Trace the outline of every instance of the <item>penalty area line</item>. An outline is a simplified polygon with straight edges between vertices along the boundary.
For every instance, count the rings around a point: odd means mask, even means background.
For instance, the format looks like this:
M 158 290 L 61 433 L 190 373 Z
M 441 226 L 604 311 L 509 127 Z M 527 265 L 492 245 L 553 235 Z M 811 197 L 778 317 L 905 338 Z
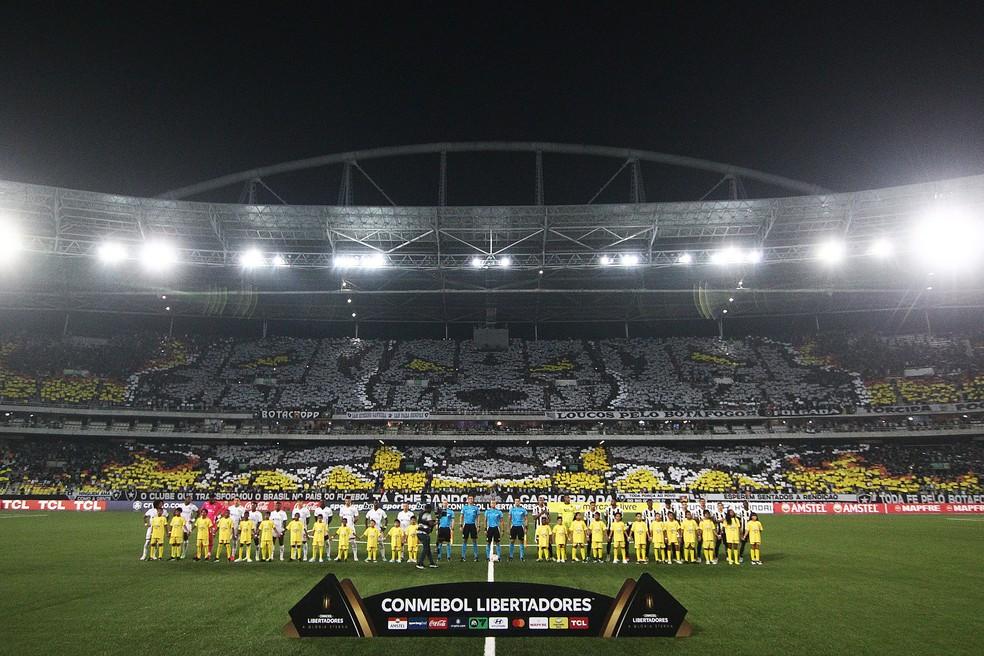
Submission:
M 0 519 L 24 518 L 43 517 L 48 515 L 48 513 L 39 513 L 17 514 L 0 514 Z
M 484 656 L 495 656 L 496 649 L 495 648 L 495 637 L 486 637 L 484 645 Z M 489 583 L 494 582 L 494 563 L 491 559 L 491 554 L 490 556 L 487 568 L 487 580 Z

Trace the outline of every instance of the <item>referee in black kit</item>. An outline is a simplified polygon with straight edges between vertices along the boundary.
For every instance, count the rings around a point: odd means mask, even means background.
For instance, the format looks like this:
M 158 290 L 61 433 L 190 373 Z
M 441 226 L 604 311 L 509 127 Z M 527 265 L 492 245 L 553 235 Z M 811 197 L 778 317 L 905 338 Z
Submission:
M 431 551 L 430 540 L 430 535 L 435 525 L 432 504 L 425 505 L 418 521 L 417 537 L 421 549 L 418 558 L 416 566 L 417 569 L 424 569 L 424 563 L 425 555 L 429 562 L 429 568 L 437 568 Z

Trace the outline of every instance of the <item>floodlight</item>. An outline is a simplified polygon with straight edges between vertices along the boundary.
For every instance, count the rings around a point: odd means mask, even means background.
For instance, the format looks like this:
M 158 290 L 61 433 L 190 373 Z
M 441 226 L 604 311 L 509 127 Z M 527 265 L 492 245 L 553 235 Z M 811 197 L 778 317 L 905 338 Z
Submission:
M 275 267 L 285 267 L 289 265 L 286 260 L 283 256 L 279 254 L 275 254 L 271 259 L 271 265 Z
M 484 266 L 484 258 L 476 256 L 470 259 L 470 263 L 473 268 L 480 268 Z
M 876 241 L 872 242 L 868 249 L 867 254 L 876 258 L 883 259 L 891 256 L 894 250 L 892 243 L 886 239 L 877 239 Z
M 373 254 L 363 257 L 361 264 L 367 268 L 384 268 L 387 264 L 387 260 L 385 255 L 381 253 L 373 253 Z
M 127 255 L 126 249 L 122 244 L 115 242 L 104 242 L 97 248 L 97 256 L 100 261 L 107 265 L 114 265 L 126 259 Z
M 680 255 L 676 261 L 680 264 L 687 265 L 693 262 L 693 258 L 692 254 L 685 252 Z
M 341 268 L 349 268 L 358 266 L 360 257 L 352 255 L 336 255 L 333 260 L 333 266 Z
M 726 265 L 737 264 L 741 262 L 743 258 L 740 250 L 734 247 L 729 247 L 725 249 L 713 252 L 710 257 L 711 263 L 717 265 Z
M 843 242 L 836 240 L 829 240 L 818 245 L 816 249 L 816 255 L 819 260 L 826 264 L 837 264 L 843 261 L 846 256 L 846 248 Z
M 357 314 L 356 312 L 352 312 L 351 315 L 352 318 L 354 318 L 358 315 Z
M 637 266 L 640 261 L 639 255 L 632 253 L 625 253 L 620 256 L 621 264 L 624 266 Z
M 599 256 L 599 261 L 600 265 L 605 266 L 606 266 L 610 265 L 612 261 L 610 257 L 607 255 L 601 255 L 603 256 Z
M 913 232 L 912 248 L 926 264 L 956 269 L 963 267 L 976 261 L 984 236 L 984 228 L 980 221 L 970 216 L 963 210 L 955 208 L 941 208 L 932 213 L 916 226 Z
M 507 255 L 502 257 L 498 260 L 498 264 L 500 267 L 507 268 L 512 265 L 512 261 L 511 257 Z
M 240 263 L 243 268 L 250 269 L 262 266 L 264 262 L 263 254 L 257 248 L 250 248 L 242 253 L 240 256 Z
M 141 260 L 144 267 L 150 271 L 157 272 L 167 269 L 174 265 L 177 261 L 177 252 L 171 244 L 161 241 L 149 241 L 144 244 L 141 253 Z
M 9 224 L 0 223 L 0 264 L 10 261 L 22 247 L 22 244 L 19 232 L 15 227 Z
M 750 264 L 756 264 L 762 261 L 763 257 L 762 251 L 753 249 L 746 252 L 744 256 L 744 261 Z

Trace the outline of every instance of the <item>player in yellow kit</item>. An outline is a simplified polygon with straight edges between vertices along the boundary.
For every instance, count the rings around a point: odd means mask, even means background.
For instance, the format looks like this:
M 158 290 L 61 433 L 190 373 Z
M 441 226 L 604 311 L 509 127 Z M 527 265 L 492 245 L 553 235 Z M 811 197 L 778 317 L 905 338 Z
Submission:
M 749 542 L 751 550 L 751 564 L 756 565 L 761 565 L 761 535 L 764 528 L 758 518 L 757 513 L 750 513 L 749 520 L 746 524 L 746 529 L 744 539 Z
M 699 529 L 701 534 L 701 541 L 705 564 L 716 564 L 715 554 L 716 546 L 716 523 L 711 518 L 710 510 L 704 510 L 703 517 L 699 525 Z
M 234 562 L 252 562 L 252 553 L 254 533 L 256 529 L 255 523 L 247 517 L 240 520 L 239 525 L 239 554 Z
M 656 564 L 664 561 L 666 552 L 666 541 L 664 532 L 663 523 L 658 514 L 650 524 L 650 538 L 652 546 L 653 557 Z
M 611 541 L 613 553 L 613 563 L 619 562 L 619 555 L 621 554 L 623 564 L 628 564 L 626 541 L 626 536 L 627 528 L 625 524 L 622 520 L 622 513 L 616 512 L 614 521 L 609 527 L 609 540 Z
M 555 549 L 556 562 L 566 562 L 566 548 L 568 532 L 563 515 L 557 517 L 557 522 L 553 529 L 553 541 Z
M 649 528 L 646 524 L 641 513 L 637 513 L 635 520 L 630 527 L 631 534 L 634 544 L 636 561 L 640 563 L 647 563 L 647 554 L 649 534 Z
M 224 546 L 227 560 L 231 562 L 234 557 L 232 544 L 234 525 L 228 509 L 226 509 L 223 514 L 216 522 L 217 538 L 217 544 L 214 556 L 217 563 Z
M 604 549 L 604 544 L 606 540 L 607 529 L 601 518 L 600 512 L 595 512 L 590 528 L 591 532 L 591 543 L 592 557 L 594 561 L 599 562 L 603 561 Z
M 184 542 L 184 531 L 185 521 L 180 513 L 180 509 L 174 509 L 172 516 L 169 522 L 169 532 L 170 556 L 169 560 L 177 560 L 182 558 L 182 550 Z
M 576 512 L 569 528 L 571 541 L 572 561 L 579 561 L 583 562 L 587 560 L 587 534 L 588 530 L 580 512 Z M 577 556 L 580 552 L 580 557 Z
M 367 551 L 366 562 L 378 562 L 379 541 L 381 532 L 377 527 L 375 520 L 370 520 L 369 525 L 364 531 L 363 536 L 367 541 Z
M 296 516 L 286 525 L 286 531 L 289 537 L 290 551 L 289 560 L 293 561 L 298 560 L 303 560 L 304 543 L 306 535 L 305 524 Z
M 665 562 L 669 563 L 675 560 L 678 564 L 682 562 L 682 551 L 680 543 L 680 535 L 681 525 L 677 520 L 674 513 L 670 511 L 667 521 L 663 523 L 664 533 L 666 540 L 666 558 Z
M 343 519 L 342 523 L 336 531 L 336 535 L 338 540 L 338 552 L 334 561 L 348 560 L 349 552 L 349 545 L 354 533 L 353 529 Z
M 416 516 L 411 516 L 406 532 L 407 562 L 415 564 L 417 557 L 417 553 L 419 544 L 419 540 L 417 535 L 418 527 Z
M 728 560 L 728 564 L 739 565 L 739 547 L 741 539 L 741 523 L 739 519 L 735 514 L 733 510 L 729 510 L 724 523 L 726 548 Z
M 537 527 L 535 533 L 535 537 L 538 549 L 538 561 L 550 561 L 550 541 L 552 533 L 552 529 L 549 524 L 547 517 L 542 517 L 540 523 Z
M 683 536 L 684 556 L 685 562 L 698 562 L 697 551 L 698 524 L 693 518 L 691 511 L 686 511 L 685 518 L 681 524 L 681 531 Z
M 208 517 L 206 510 L 201 510 L 194 524 L 196 531 L 196 554 L 194 560 L 210 560 L 210 554 L 209 546 L 210 534 L 214 522 Z
M 325 549 L 328 527 L 324 520 L 324 514 L 319 514 L 316 519 L 311 532 L 312 554 L 311 563 L 317 558 L 317 562 L 324 562 L 325 553 Z
M 161 513 L 150 520 L 151 535 L 150 542 L 150 561 L 163 559 L 165 537 L 168 523 L 168 518 Z
M 263 513 L 263 518 L 258 527 L 259 535 L 259 551 L 258 558 L 260 561 L 267 562 L 273 561 L 274 545 L 276 530 L 276 526 L 271 517 L 270 510 Z
M 391 556 L 389 562 L 402 562 L 403 544 L 405 537 L 405 533 L 397 521 L 388 531 L 388 537 L 390 538 Z

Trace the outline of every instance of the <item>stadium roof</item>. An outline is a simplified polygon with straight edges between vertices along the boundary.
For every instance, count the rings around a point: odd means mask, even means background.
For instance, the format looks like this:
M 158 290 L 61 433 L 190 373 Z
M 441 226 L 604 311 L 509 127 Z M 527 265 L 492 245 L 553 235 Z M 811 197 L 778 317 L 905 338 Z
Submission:
M 0 227 L 18 231 L 23 249 L 0 269 L 0 307 L 161 314 L 161 294 L 171 294 L 167 312 L 176 315 L 339 321 L 363 321 L 479 323 L 486 322 L 643 321 L 835 312 L 885 308 L 980 307 L 983 294 L 975 276 L 914 265 L 923 246 L 913 243 L 913 228 L 945 212 L 959 212 L 979 227 L 984 208 L 984 175 L 922 184 L 865 191 L 771 198 L 657 203 L 503 206 L 335 206 L 234 204 L 131 197 L 0 181 Z M 176 264 L 171 270 L 145 274 L 137 260 L 146 242 L 164 242 L 175 249 Z M 100 248 L 110 240 L 130 257 L 112 267 L 99 261 Z M 834 266 L 823 263 L 823 244 L 843 248 L 844 263 Z M 888 242 L 895 246 L 895 256 L 879 261 L 869 255 L 873 248 Z M 222 183 L 256 179 L 263 169 L 225 177 Z M 948 235 L 957 244 L 977 244 L 978 233 Z M 627 165 L 643 152 L 625 150 L 608 156 L 627 156 Z M 205 189 L 199 185 L 167 194 L 174 197 Z M 245 253 L 256 267 L 242 267 Z M 356 161 L 346 152 L 338 161 Z M 528 144 L 533 151 L 550 144 Z

